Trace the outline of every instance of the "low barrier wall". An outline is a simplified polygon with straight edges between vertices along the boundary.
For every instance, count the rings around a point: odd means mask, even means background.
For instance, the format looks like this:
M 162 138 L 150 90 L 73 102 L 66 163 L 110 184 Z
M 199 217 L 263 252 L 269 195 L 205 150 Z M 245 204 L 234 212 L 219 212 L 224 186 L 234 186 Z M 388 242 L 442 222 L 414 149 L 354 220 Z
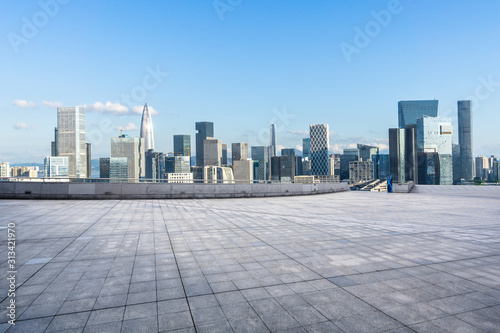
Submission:
M 243 184 L 177 184 L 155 183 L 61 183 L 39 182 L 0 182 L 0 199 L 178 199 L 201 198 L 230 198 L 263 197 L 306 195 L 349 191 L 348 183 L 328 183 L 306 184 L 299 183 Z
M 410 181 L 410 182 L 402 184 L 393 184 L 393 193 L 408 193 L 412 190 L 414 186 L 414 182 L 412 181 Z

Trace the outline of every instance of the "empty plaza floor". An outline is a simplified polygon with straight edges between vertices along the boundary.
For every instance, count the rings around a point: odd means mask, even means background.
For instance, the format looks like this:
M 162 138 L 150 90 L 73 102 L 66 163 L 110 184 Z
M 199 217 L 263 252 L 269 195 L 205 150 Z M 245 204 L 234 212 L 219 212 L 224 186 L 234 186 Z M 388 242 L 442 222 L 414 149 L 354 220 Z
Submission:
M 0 302 L 0 332 L 338 332 L 500 332 L 500 188 L 453 188 L 419 187 L 409 194 L 349 192 L 309 196 L 247 199 L 171 200 L 50 201 L 0 200 Z M 15 299 L 15 325 L 8 324 L 9 305 Z M 15 248 L 8 241 L 8 230 L 15 239 Z M 9 296 L 13 275 L 17 289 Z M 7 261 L 15 251 L 15 263 Z

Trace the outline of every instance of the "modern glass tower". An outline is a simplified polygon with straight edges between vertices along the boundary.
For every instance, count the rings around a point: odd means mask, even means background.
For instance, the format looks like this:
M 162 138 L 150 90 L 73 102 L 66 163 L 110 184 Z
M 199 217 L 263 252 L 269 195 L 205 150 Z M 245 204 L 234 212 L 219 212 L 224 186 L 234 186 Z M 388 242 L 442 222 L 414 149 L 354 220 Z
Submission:
M 150 113 L 146 102 L 143 110 L 141 122 L 140 136 L 144 141 L 144 151 L 153 150 L 154 150 L 154 140 L 153 125 Z
M 191 136 L 189 135 L 175 135 L 173 136 L 174 146 L 174 156 L 191 156 Z
M 204 159 L 204 141 L 208 138 L 214 138 L 214 122 L 196 122 L 195 127 L 197 131 L 196 136 L 196 166 L 205 166 Z
M 458 134 L 460 150 L 460 177 L 468 181 L 472 180 L 474 178 L 473 171 L 474 167 L 473 148 L 473 138 L 471 104 L 471 100 L 466 100 L 462 101 L 458 101 Z
M 207 138 L 204 142 L 204 166 L 222 166 L 222 144 L 220 140 L 211 138 Z
M 303 154 L 302 154 L 304 159 L 310 159 L 310 138 L 303 138 Z
M 246 143 L 232 143 L 232 159 L 233 163 L 237 160 L 247 159 L 248 157 L 248 144 Z
M 418 100 L 414 101 L 400 101 L 398 104 L 399 128 L 405 128 L 409 126 L 415 126 L 417 119 L 425 116 L 434 117 L 438 117 L 438 100 Z
M 145 162 L 144 139 L 136 137 L 129 137 L 125 134 L 123 134 L 118 137 L 111 138 L 111 157 L 126 157 L 128 166 L 128 178 L 136 181 L 140 178 L 145 176 Z
M 58 123 L 55 142 L 55 151 L 57 156 L 64 156 L 68 157 L 68 172 L 70 178 L 83 178 L 90 177 L 90 175 L 87 176 L 87 146 L 85 140 L 85 108 L 81 107 L 62 107 L 57 109 Z
M 269 148 L 266 146 L 252 146 L 251 149 L 251 156 L 254 163 L 254 180 L 267 180 L 269 172 Z
M 314 124 L 309 126 L 310 140 L 311 164 L 311 169 L 312 175 L 329 175 L 329 128 L 328 124 Z
M 276 156 L 277 142 L 276 124 L 271 124 L 270 129 L 270 157 Z

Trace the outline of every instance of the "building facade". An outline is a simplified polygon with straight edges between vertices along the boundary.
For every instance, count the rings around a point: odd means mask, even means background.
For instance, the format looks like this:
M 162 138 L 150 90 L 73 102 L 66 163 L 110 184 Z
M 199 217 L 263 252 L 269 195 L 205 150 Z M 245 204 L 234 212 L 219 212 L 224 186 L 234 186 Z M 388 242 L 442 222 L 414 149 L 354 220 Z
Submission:
M 124 133 L 118 137 L 111 138 L 111 157 L 127 157 L 127 178 L 130 180 L 139 181 L 139 179 L 145 177 L 145 162 L 144 139 L 137 137 L 130 137 Z
M 196 135 L 196 166 L 205 166 L 204 157 L 205 156 L 204 141 L 208 138 L 214 138 L 214 122 L 196 122 L 195 127 L 197 132 Z
M 269 148 L 266 146 L 252 146 L 251 149 L 251 156 L 254 163 L 254 180 L 268 180 L 269 176 Z
M 362 182 L 366 182 L 375 179 L 374 174 L 374 164 L 371 160 L 369 161 L 351 161 L 349 164 L 349 182 L 352 184 L 356 184 Z
M 189 156 L 168 156 L 170 157 L 165 157 L 165 172 L 168 173 L 179 174 L 190 173 L 191 171 L 190 160 Z
M 233 170 L 234 179 L 237 183 L 246 182 L 253 182 L 254 176 L 254 165 L 253 160 L 246 158 L 248 159 L 233 160 L 233 166 L 232 164 Z
M 471 100 L 465 100 L 463 101 L 458 101 L 458 134 L 460 150 L 460 167 L 457 171 L 459 172 L 460 178 L 462 178 L 466 181 L 471 181 L 474 177 L 473 171 L 474 167 L 473 148 L 473 134 L 472 111 Z
M 270 127 L 270 144 L 269 148 L 270 150 L 269 155 L 270 157 L 275 156 L 277 156 L 277 133 L 276 126 L 275 124 L 271 124 Z
M 69 178 L 69 156 L 49 156 L 44 158 L 44 171 L 45 177 L 50 178 Z
M 398 106 L 399 128 L 405 128 L 409 126 L 415 126 L 417 119 L 425 116 L 432 117 L 438 117 L 438 100 L 414 100 L 412 101 L 399 101 Z
M 81 107 L 62 107 L 57 109 L 57 137 L 54 143 L 54 151 L 57 156 L 64 156 L 68 157 L 68 162 L 69 178 L 87 178 L 87 146 L 85 140 L 85 108 Z
M 312 175 L 329 175 L 329 128 L 328 124 L 314 124 L 309 126 L 310 140 L 311 166 L 311 171 Z
M 222 144 L 220 140 L 211 138 L 207 138 L 209 139 L 204 140 L 203 146 L 204 150 L 204 155 L 203 160 L 204 166 L 222 166 Z
M 0 177 L 9 177 L 11 176 L 11 172 L 10 165 L 8 162 L 0 162 Z
M 248 144 L 246 143 L 232 143 L 232 162 L 234 165 L 234 162 L 240 160 L 244 159 L 248 159 Z
M 182 134 L 180 135 L 175 135 L 173 136 L 174 148 L 174 156 L 191 156 L 191 136 Z
M 310 159 L 310 138 L 303 138 L 303 142 L 302 145 L 303 149 L 303 153 L 302 155 L 304 159 L 306 158 Z

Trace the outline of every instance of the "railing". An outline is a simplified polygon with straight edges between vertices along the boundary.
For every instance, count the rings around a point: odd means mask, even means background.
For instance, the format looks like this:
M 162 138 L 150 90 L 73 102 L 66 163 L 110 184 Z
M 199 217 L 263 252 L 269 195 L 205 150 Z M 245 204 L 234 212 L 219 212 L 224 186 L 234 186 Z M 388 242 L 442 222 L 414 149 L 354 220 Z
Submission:
M 157 179 L 135 178 L 79 178 L 57 177 L 4 177 L 0 178 L 0 181 L 17 182 L 31 182 L 54 183 L 132 183 L 150 183 L 173 184 L 290 184 L 294 183 L 301 184 L 328 183 L 339 183 L 339 180 L 327 177 L 319 177 L 315 176 L 314 180 L 310 179 L 290 180 L 211 180 L 189 179 L 185 180 L 181 179 Z

